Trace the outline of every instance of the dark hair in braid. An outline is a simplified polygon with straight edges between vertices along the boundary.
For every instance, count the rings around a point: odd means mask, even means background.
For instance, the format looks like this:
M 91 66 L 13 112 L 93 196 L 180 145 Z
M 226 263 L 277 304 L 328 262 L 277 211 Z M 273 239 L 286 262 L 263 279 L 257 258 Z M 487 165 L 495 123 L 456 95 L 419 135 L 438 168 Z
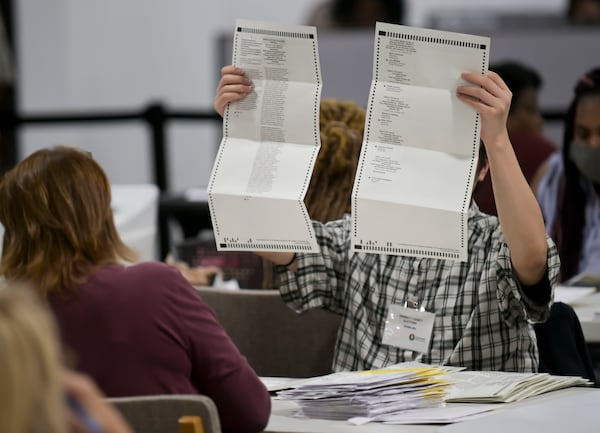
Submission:
M 352 102 L 333 99 L 322 99 L 320 107 L 320 118 L 321 148 L 314 169 L 310 185 L 305 198 L 307 209 L 312 219 L 324 222 L 340 219 L 346 213 L 350 211 L 350 199 L 363 136 L 365 117 L 365 110 Z
M 585 224 L 585 195 L 580 182 L 581 175 L 578 169 L 568 156 L 574 135 L 574 127 L 577 108 L 581 100 L 592 95 L 600 95 L 600 67 L 596 67 L 588 72 L 579 79 L 574 90 L 574 97 L 570 105 L 565 118 L 562 152 L 564 164 L 564 185 L 559 194 L 556 222 L 550 233 L 557 242 L 561 261 L 561 277 L 563 281 L 577 274 L 579 266 L 579 261 L 583 240 L 583 228 Z

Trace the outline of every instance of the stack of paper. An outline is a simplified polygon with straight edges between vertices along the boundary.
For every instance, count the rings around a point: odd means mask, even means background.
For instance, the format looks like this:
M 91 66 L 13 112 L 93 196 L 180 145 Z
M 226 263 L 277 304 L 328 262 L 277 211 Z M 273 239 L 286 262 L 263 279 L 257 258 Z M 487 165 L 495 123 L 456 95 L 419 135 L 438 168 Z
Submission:
M 579 286 L 600 288 L 600 275 L 593 274 L 589 273 L 581 273 L 574 276 L 565 282 L 564 285 L 569 286 Z
M 495 409 L 499 403 L 508 403 L 513 402 L 544 393 L 573 386 L 584 386 L 593 385 L 588 380 L 580 377 L 554 376 L 543 373 L 522 373 L 487 371 L 462 371 L 462 369 L 453 369 L 448 371 L 445 379 L 453 384 L 447 388 L 447 396 L 443 405 L 435 408 L 420 408 L 368 417 L 353 417 L 350 422 L 358 425 L 374 421 L 392 424 L 441 424 L 462 421 Z
M 439 406 L 443 402 L 449 382 L 445 378 L 447 370 L 436 367 L 412 367 L 408 368 L 375 370 L 356 372 L 340 372 L 306 381 L 291 389 L 277 393 L 279 398 L 297 401 L 304 416 L 315 418 L 334 419 L 346 419 L 357 417 L 377 418 L 385 415 L 389 415 L 405 410 L 424 407 Z
M 519 401 L 529 397 L 556 390 L 573 386 L 587 386 L 593 384 L 588 380 L 580 377 L 562 376 L 555 376 L 544 373 L 518 373 L 494 371 L 460 371 L 447 374 L 448 378 L 453 384 L 446 399 L 447 402 L 499 403 Z
M 581 303 L 581 302 L 585 303 L 588 297 L 596 292 L 597 288 L 596 287 L 582 286 L 570 286 L 558 284 L 554 289 L 554 302 L 563 302 L 568 304 L 572 304 Z
M 353 418 L 349 420 L 351 424 L 360 425 L 375 421 L 379 421 L 388 424 L 448 424 L 467 420 L 498 408 L 498 404 L 470 404 L 452 403 L 437 407 L 412 409 L 373 419 L 371 418 Z

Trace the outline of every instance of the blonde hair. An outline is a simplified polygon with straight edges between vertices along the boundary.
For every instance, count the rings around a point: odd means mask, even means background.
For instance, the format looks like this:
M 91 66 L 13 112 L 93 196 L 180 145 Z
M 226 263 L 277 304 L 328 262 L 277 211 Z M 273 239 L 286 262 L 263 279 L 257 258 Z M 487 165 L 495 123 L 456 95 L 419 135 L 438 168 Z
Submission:
M 2 260 L 0 264 L 0 273 L 10 280 L 26 281 L 40 290 L 41 297 L 75 288 L 86 280 L 100 265 L 118 262 L 119 258 L 131 261 L 136 257 L 120 238 L 115 226 L 111 205 L 111 189 L 107 175 L 89 153 L 65 145 L 40 150 L 32 154 L 7 173 L 0 183 L 0 220 L 5 229 Z
M 36 296 L 24 287 L 0 288 L 0 432 L 23 433 L 67 433 L 66 413 L 64 395 L 61 380 L 61 362 L 56 327 L 49 313 Z

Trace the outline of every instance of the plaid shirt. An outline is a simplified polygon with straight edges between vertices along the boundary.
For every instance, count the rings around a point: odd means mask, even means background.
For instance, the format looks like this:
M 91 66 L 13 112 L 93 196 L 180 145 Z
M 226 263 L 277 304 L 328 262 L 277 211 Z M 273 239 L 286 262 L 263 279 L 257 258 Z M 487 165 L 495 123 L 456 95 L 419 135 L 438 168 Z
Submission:
M 532 324 L 547 319 L 552 301 L 545 305 L 538 305 L 526 296 L 512 271 L 510 254 L 497 218 L 482 213 L 472 204 L 468 218 L 469 229 L 468 262 L 364 253 L 350 251 L 350 236 L 351 222 L 349 217 L 325 224 L 313 222 L 321 253 L 297 255 L 298 271 L 281 270 L 280 291 L 283 299 L 294 311 L 301 312 L 318 306 L 342 315 L 342 322 L 338 333 L 333 364 L 334 371 L 371 369 L 413 359 L 426 363 L 459 366 L 474 370 L 497 370 L 527 372 L 538 372 L 538 356 L 536 339 Z M 420 354 L 381 343 L 389 304 L 403 304 L 409 296 L 417 298 L 427 311 L 436 313 L 431 341 L 428 352 Z M 548 247 L 547 268 L 548 290 L 554 290 L 560 266 L 557 250 L 551 239 L 547 237 Z

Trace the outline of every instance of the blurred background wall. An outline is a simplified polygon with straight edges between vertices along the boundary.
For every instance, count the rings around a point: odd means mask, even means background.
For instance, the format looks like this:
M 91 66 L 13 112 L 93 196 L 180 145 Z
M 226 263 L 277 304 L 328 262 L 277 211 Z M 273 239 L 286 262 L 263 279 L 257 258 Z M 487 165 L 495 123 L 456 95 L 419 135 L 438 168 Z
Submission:
M 170 108 L 202 110 L 210 111 L 220 66 L 219 36 L 232 34 L 235 18 L 241 18 L 303 25 L 319 0 L 282 1 L 278 0 L 52 0 L 14 0 L 12 9 L 15 39 L 16 89 L 16 109 L 23 114 L 58 111 L 138 110 L 153 102 L 161 102 Z M 117 123 L 100 126 L 23 126 L 17 138 L 20 159 L 39 147 L 62 143 L 88 148 L 106 169 L 113 183 L 150 183 L 152 176 L 147 128 L 138 123 Z M 426 26 L 433 24 L 459 31 L 461 25 L 493 29 L 495 13 L 507 13 L 559 17 L 565 12 L 566 0 L 409 0 L 404 24 Z M 220 124 L 215 121 L 202 122 L 174 122 L 167 128 L 169 177 L 169 188 L 175 190 L 206 185 L 220 138 Z M 363 83 L 368 92 L 370 74 Z M 572 81 L 565 83 L 568 95 Z

